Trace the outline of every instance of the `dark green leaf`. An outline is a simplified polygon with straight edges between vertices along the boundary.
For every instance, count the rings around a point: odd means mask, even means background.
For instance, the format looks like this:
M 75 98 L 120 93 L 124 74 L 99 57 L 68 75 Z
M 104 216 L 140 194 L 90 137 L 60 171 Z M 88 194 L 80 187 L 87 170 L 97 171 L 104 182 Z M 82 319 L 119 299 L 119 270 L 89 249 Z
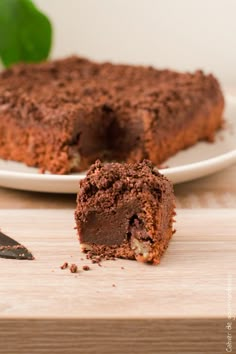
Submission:
M 52 40 L 52 28 L 50 22 L 46 16 L 38 10 L 31 0 L 0 0 L 0 56 L 4 65 L 8 67 L 13 64 L 19 62 L 38 62 L 47 58 L 50 51 Z

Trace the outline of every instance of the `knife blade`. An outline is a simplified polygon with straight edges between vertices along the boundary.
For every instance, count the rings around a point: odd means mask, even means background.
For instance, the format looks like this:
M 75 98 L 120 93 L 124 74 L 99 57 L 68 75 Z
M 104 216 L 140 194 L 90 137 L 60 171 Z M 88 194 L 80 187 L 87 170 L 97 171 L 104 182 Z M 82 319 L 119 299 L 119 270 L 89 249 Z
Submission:
M 24 246 L 0 231 L 0 257 L 5 258 L 15 259 L 22 260 L 32 260 L 35 258 L 34 257 L 30 251 L 25 247 Z

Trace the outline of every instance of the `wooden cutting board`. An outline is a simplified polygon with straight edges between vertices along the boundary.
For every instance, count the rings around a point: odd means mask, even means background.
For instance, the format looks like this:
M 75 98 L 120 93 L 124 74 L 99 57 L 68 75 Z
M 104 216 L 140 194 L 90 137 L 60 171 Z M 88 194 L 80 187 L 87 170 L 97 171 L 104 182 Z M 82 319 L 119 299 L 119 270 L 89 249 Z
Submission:
M 0 260 L 0 354 L 73 353 L 135 353 L 139 354 L 160 353 L 225 353 L 227 338 L 227 306 L 236 299 L 235 287 L 236 283 L 236 209 L 178 210 L 177 217 L 177 232 L 159 266 L 151 266 L 133 261 L 120 260 L 103 262 L 101 268 L 96 264 L 91 264 L 79 250 L 79 246 L 74 228 L 73 210 L 27 210 L 0 210 L 0 226 L 2 231 L 22 243 L 31 250 L 36 259 L 32 261 Z M 78 264 L 79 273 L 73 274 L 67 269 L 61 271 L 60 267 L 65 261 Z M 92 269 L 86 272 L 82 270 L 82 265 L 89 265 Z M 236 337 L 234 333 L 234 346 L 236 351 Z M 235 320 L 231 333 L 236 329 Z

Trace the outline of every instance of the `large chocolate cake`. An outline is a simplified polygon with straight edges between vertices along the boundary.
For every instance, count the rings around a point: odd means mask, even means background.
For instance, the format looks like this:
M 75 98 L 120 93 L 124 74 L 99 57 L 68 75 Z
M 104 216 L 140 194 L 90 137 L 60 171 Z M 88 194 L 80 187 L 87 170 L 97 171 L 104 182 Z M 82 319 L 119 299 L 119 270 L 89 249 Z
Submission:
M 179 73 L 167 70 L 159 70 L 149 67 L 122 65 L 114 65 L 110 63 L 97 63 L 77 57 L 36 64 L 20 64 L 4 71 L 0 74 L 0 158 L 24 162 L 25 164 L 58 174 L 63 174 L 85 170 L 98 158 L 104 161 L 114 161 L 135 162 L 147 158 L 157 165 L 178 151 L 194 144 L 201 139 L 212 141 L 216 131 L 222 124 L 222 116 L 224 101 L 220 87 L 216 79 L 211 75 L 205 75 L 201 70 L 194 73 Z

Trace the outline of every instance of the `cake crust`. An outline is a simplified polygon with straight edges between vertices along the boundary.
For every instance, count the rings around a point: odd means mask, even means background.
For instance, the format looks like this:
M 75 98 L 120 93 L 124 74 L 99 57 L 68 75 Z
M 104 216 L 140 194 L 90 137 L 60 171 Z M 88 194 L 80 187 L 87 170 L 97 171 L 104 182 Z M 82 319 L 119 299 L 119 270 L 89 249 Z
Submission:
M 159 70 L 149 67 L 122 65 L 115 65 L 108 63 L 99 64 L 79 57 L 72 57 L 39 64 L 17 65 L 0 73 L 0 158 L 18 161 L 55 173 L 61 174 L 85 170 L 98 158 L 103 161 L 118 161 L 135 162 L 147 158 L 158 165 L 178 151 L 192 145 L 201 140 L 214 141 L 215 131 L 221 127 L 224 101 L 218 81 L 211 75 L 205 75 L 201 70 L 194 73 L 179 73 L 168 70 Z

